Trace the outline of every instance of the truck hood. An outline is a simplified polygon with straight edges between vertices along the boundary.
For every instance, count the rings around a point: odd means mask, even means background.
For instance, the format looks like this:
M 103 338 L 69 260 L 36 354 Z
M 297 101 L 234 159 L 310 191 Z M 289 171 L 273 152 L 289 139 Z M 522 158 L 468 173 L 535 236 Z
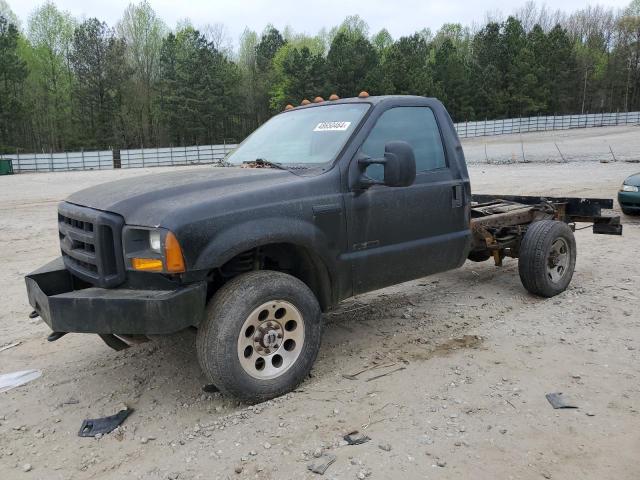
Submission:
M 628 177 L 624 180 L 624 184 L 636 186 L 640 186 L 640 173 L 636 173 Z
M 150 175 L 143 175 L 102 184 L 79 191 L 68 197 L 67 202 L 121 215 L 127 224 L 154 227 L 163 225 L 163 221 L 170 215 L 174 218 L 189 207 L 217 202 L 227 197 L 244 196 L 258 190 L 269 189 L 279 184 L 300 180 L 298 176 L 286 171 L 268 168 L 256 169 L 225 167 L 195 168 Z

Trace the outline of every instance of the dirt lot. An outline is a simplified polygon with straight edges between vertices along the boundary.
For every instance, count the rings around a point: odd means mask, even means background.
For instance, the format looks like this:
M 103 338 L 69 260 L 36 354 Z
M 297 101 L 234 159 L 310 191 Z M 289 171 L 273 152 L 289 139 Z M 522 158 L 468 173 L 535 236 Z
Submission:
M 291 395 L 250 408 L 227 398 L 201 392 L 204 379 L 194 358 L 191 334 L 164 339 L 117 353 L 106 347 L 96 335 L 70 335 L 54 343 L 46 343 L 47 326 L 29 318 L 22 276 L 58 254 L 55 203 L 74 190 L 112 179 L 144 173 L 137 171 L 40 174 L 0 177 L 0 346 L 18 341 L 20 345 L 0 352 L 0 374 L 30 368 L 42 369 L 43 377 L 0 396 L 0 478 L 85 479 L 93 478 L 196 479 L 282 479 L 321 478 L 306 469 L 306 465 L 324 449 L 338 456 L 323 478 L 436 479 L 640 478 L 640 422 L 640 219 L 625 217 L 624 237 L 595 236 L 587 229 L 576 233 L 579 252 L 576 273 L 568 291 L 550 300 L 529 296 L 519 282 L 516 260 L 507 260 L 504 267 L 468 263 L 459 270 L 357 297 L 327 315 L 323 347 L 311 378 Z M 536 164 L 470 167 L 475 192 L 492 193 L 555 194 L 614 197 L 623 177 L 640 169 L 636 163 L 571 163 L 559 165 Z M 82 420 L 115 413 L 123 402 L 136 409 L 119 430 L 98 440 L 77 437 Z M 544 395 L 555 390 L 572 395 L 580 409 L 552 410 Z M 341 436 L 356 428 L 372 438 L 360 446 L 345 446 Z M 385 365 L 350 380 L 341 376 L 373 365 Z

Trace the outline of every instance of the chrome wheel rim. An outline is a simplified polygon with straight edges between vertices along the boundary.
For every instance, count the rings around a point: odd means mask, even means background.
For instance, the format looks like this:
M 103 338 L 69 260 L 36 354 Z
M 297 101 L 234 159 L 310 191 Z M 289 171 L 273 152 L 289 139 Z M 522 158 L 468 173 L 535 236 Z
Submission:
M 557 238 L 552 245 L 547 258 L 547 277 L 554 283 L 558 283 L 564 276 L 567 272 L 570 260 L 570 249 L 568 244 L 564 238 Z
M 244 371 L 252 377 L 262 380 L 274 379 L 284 374 L 297 360 L 302 350 L 304 342 L 304 323 L 301 313 L 293 304 L 282 300 L 274 300 L 264 303 L 252 311 L 243 324 L 238 336 L 237 349 L 238 358 Z

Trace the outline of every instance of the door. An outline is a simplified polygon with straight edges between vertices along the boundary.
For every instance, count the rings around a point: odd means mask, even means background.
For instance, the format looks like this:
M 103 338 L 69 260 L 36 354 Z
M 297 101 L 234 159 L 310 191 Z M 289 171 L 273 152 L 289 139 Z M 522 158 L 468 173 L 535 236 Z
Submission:
M 416 161 L 416 180 L 410 187 L 392 187 L 377 185 L 364 190 L 355 190 L 347 194 L 346 202 L 348 217 L 349 256 L 352 262 L 354 287 L 355 294 L 373 290 L 457 267 L 465 250 L 469 235 L 466 218 L 463 182 L 457 169 L 449 168 L 435 116 L 431 108 L 424 106 L 397 106 L 383 112 L 360 148 L 359 153 L 374 158 L 383 158 L 385 144 L 391 141 L 406 141 L 413 147 Z M 371 165 L 367 170 L 367 175 L 378 180 L 383 180 L 383 168 L 379 165 Z

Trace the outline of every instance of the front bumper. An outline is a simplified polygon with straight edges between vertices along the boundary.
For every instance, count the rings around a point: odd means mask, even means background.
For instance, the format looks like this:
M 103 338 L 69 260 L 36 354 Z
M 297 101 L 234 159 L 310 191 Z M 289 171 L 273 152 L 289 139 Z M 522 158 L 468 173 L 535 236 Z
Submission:
M 95 287 L 75 289 L 77 282 L 64 266 L 62 258 L 58 258 L 25 277 L 29 303 L 54 332 L 71 332 L 126 335 L 143 334 L 167 334 L 176 332 L 190 326 L 198 326 L 204 314 L 207 286 L 204 281 L 169 290 L 146 290 L 123 288 L 108 289 Z
M 618 193 L 618 202 L 622 208 L 628 211 L 640 213 L 640 192 L 622 192 L 622 191 Z

